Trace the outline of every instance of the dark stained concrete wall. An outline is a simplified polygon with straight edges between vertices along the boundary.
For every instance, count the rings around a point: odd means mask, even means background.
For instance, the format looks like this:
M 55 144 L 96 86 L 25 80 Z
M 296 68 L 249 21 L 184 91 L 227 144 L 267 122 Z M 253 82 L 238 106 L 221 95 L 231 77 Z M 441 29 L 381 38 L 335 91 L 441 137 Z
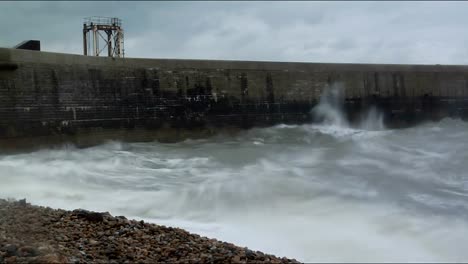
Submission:
M 0 48 L 0 139 L 15 139 L 54 135 L 74 137 L 86 133 L 92 135 L 104 130 L 111 131 L 133 130 L 138 131 L 155 131 L 154 135 L 164 131 L 186 137 L 191 135 L 187 131 L 209 130 L 214 133 L 219 129 L 272 125 L 278 123 L 298 123 L 314 121 L 309 111 L 317 104 L 323 91 L 338 83 L 345 88 L 344 108 L 350 120 L 358 120 L 370 106 L 375 106 L 384 113 L 386 125 L 398 127 L 429 119 L 435 120 L 448 116 L 468 118 L 468 66 L 345 64 L 188 60 L 166 59 L 118 59 Z

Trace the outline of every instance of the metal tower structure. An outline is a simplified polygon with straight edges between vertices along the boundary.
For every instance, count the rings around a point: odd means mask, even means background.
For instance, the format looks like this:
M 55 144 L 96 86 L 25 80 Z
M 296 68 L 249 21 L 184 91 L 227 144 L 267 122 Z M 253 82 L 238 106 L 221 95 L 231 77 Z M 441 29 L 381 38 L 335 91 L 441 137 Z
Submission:
M 83 49 L 84 55 L 101 56 L 107 48 L 107 56 L 123 58 L 124 56 L 124 37 L 121 18 L 98 17 L 94 16 L 95 17 L 89 17 L 84 19 L 83 28 Z

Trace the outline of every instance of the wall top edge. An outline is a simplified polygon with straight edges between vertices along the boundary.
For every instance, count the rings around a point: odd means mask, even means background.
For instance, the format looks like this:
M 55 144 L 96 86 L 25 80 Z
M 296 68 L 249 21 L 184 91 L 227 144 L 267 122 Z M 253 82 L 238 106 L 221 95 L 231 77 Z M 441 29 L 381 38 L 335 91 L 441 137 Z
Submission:
M 468 72 L 468 65 L 462 65 L 396 64 L 338 63 L 302 62 L 255 61 L 225 60 L 174 59 L 160 58 L 117 58 L 86 56 L 82 55 L 15 49 L 7 48 L 0 48 L 0 62 L 27 63 L 61 64 L 66 65 L 83 65 L 101 67 L 116 67 L 177 69 L 182 68 L 211 69 L 255 70 L 308 71 L 326 70 L 331 71 L 383 71 L 448 72 Z

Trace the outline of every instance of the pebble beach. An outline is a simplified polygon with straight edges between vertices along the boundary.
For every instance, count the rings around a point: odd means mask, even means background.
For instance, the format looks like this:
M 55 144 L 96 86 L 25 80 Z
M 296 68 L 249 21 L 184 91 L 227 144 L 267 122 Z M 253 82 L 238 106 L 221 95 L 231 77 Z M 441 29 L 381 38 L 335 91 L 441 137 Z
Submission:
M 32 205 L 25 200 L 6 200 L 0 199 L 0 263 L 297 263 L 295 259 L 282 258 L 241 247 L 228 243 L 190 233 L 182 229 L 170 227 L 134 220 L 130 220 L 123 216 L 113 216 L 106 212 L 93 212 L 80 209 L 70 211 Z

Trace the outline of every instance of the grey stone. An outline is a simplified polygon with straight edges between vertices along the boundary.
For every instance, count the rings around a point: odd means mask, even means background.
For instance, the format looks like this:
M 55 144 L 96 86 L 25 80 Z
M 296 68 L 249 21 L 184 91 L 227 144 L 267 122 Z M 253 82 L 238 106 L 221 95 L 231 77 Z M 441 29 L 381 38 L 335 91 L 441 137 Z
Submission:
M 89 221 L 94 222 L 101 222 L 104 220 L 103 213 L 92 212 L 85 210 L 78 209 L 73 211 L 73 214 L 80 218 L 83 218 Z
M 6 253 L 5 257 L 17 256 L 18 254 L 18 247 L 16 245 L 12 244 L 8 244 L 4 246 L 2 250 L 3 251 Z

